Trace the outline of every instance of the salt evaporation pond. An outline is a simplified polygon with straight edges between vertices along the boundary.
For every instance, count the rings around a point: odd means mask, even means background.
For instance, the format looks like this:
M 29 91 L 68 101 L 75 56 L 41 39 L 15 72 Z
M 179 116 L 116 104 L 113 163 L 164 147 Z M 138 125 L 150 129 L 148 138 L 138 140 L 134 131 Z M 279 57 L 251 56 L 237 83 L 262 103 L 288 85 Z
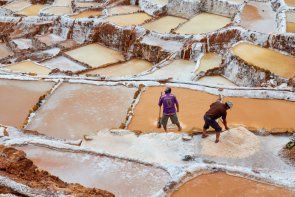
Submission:
M 46 45 L 47 46 L 52 46 L 57 44 L 65 40 L 65 39 L 55 34 L 47 34 L 43 35 L 36 37 L 37 40 L 42 43 Z
M 75 15 L 71 16 L 71 18 L 76 18 L 74 19 L 83 18 L 87 18 L 91 16 L 94 17 L 100 16 L 102 15 L 101 11 L 95 10 L 86 10 L 88 11 L 83 11 Z
M 164 6 L 164 5 L 168 4 L 168 0 L 150 0 L 151 3 L 156 4 L 160 6 Z
M 295 12 L 286 12 L 287 22 L 287 32 L 290 32 L 295 33 Z
M 250 1 L 245 5 L 244 9 L 241 14 L 241 21 L 240 25 L 250 30 L 265 33 L 273 33 L 277 32 L 276 13 L 272 8 L 270 2 L 260 2 Z
M 177 28 L 176 27 L 180 24 L 186 22 L 187 20 L 183 18 L 172 16 L 165 16 L 153 21 L 145 24 L 142 26 L 149 30 L 154 31 L 161 33 L 170 33 L 171 29 Z
M 100 86 L 84 84 L 75 84 L 63 83 L 55 92 L 42 107 L 38 111 L 26 129 L 35 130 L 48 136 L 65 139 L 81 139 L 85 135 L 93 135 L 99 130 L 107 128 L 118 128 L 125 120 L 127 113 L 127 111 L 132 101 L 136 88 L 128 88 L 124 86 Z
M 229 87 L 227 86 L 236 87 L 238 86 L 234 84 L 234 83 L 227 79 L 221 76 L 207 76 L 200 78 L 197 82 L 208 85 L 216 85 Z
M 58 6 L 71 6 L 71 2 L 74 0 L 54 0 L 54 1 L 53 5 Z
M 111 16 L 104 19 L 110 22 L 114 23 L 120 26 L 126 26 L 139 25 L 143 23 L 147 20 L 152 18 L 152 17 L 145 13 L 135 13 L 131 14 L 121 15 Z
M 112 65 L 102 68 L 100 68 L 88 71 L 82 74 L 98 74 L 102 76 L 109 76 L 114 77 L 129 76 L 136 75 L 145 71 L 151 68 L 153 64 L 145 60 L 137 59 L 132 59 L 130 60 L 125 62 Z
M 205 72 L 210 69 L 217 67 L 219 67 L 221 63 L 222 59 L 223 58 L 219 55 L 215 53 L 205 53 L 203 57 L 201 59 L 200 65 L 196 71 L 196 73 Z
M 15 63 L 17 64 L 9 65 L 1 68 L 5 68 L 13 71 L 17 71 L 29 73 L 34 73 L 38 75 L 48 75 L 51 71 L 52 70 L 48 68 L 44 66 L 43 66 L 31 61 L 22 61 L 24 62 Z
M 37 16 L 39 14 L 40 10 L 44 8 L 45 7 L 47 6 L 45 5 L 41 5 L 35 4 L 37 5 L 33 5 L 22 10 L 17 13 L 22 15 L 29 16 Z
M 0 82 L 0 95 L 1 93 L 0 102 L 0 106 L 1 110 L 0 115 L 0 123 L 6 125 L 17 127 L 19 128 L 26 118 L 29 113 L 29 111 L 38 101 L 39 97 L 45 94 L 54 84 L 50 82 L 34 81 L 29 81 L 9 80 L 5 80 L 1 79 Z
M 191 81 L 194 75 L 193 76 L 193 72 L 195 68 L 195 62 L 186 60 L 173 60 L 170 64 L 166 65 L 163 67 L 158 69 L 151 73 L 140 77 L 140 78 L 145 79 L 162 79 L 173 78 L 173 80 L 184 81 Z
M 53 6 L 42 10 L 43 13 L 57 15 L 67 15 L 72 14 L 72 10 L 71 7 L 65 6 Z
M 229 175 L 223 172 L 218 172 L 216 173 L 206 174 L 198 176 L 195 178 L 185 183 L 176 191 L 172 195 L 172 197 L 194 197 L 197 195 L 198 197 L 219 196 L 244 196 L 259 197 L 263 196 L 274 197 L 281 196 L 290 197 L 295 195 L 295 192 L 282 188 L 250 180 L 245 178 Z
M 127 6 L 118 6 L 110 8 L 106 11 L 108 11 L 108 15 L 124 14 L 132 13 L 140 11 L 140 8 L 137 6 L 129 5 L 125 5 Z
M 102 156 L 93 155 L 81 153 L 65 152 L 54 150 L 47 148 L 30 145 L 22 147 L 17 147 L 26 153 L 28 158 L 32 160 L 40 169 L 45 170 L 58 177 L 66 182 L 75 183 L 79 183 L 87 187 L 93 187 L 103 189 L 112 192 L 117 196 L 124 197 L 137 196 L 139 197 L 152 196 L 161 190 L 170 179 L 170 177 L 168 173 L 161 169 L 137 163 L 119 159 Z
M 199 34 L 206 33 L 210 32 L 215 31 L 225 26 L 231 22 L 230 18 L 213 14 L 207 13 L 202 13 L 197 15 L 192 18 L 187 22 L 180 26 L 175 32 L 181 34 Z
M 71 60 L 70 59 L 63 56 L 58 56 L 60 57 L 53 58 L 49 60 L 42 62 L 42 66 L 43 65 L 53 70 L 53 69 L 57 69 L 56 68 L 62 71 L 70 71 L 74 72 L 79 71 L 86 69 L 85 67 Z
M 15 12 L 19 11 L 27 7 L 31 6 L 31 5 L 30 1 L 25 0 L 21 0 L 19 1 L 14 1 L 8 4 L 3 6 L 3 8 L 5 8 Z
M 262 48 L 262 47 L 251 44 L 245 43 L 241 43 L 233 47 L 233 54 L 241 58 L 245 61 L 258 67 L 269 70 L 270 72 L 274 73 L 283 77 L 289 78 L 294 76 L 295 74 L 295 57 L 285 55 L 279 52 L 270 49 Z
M 94 68 L 100 67 L 101 66 L 105 64 L 114 63 L 125 60 L 124 59 L 124 57 L 122 53 L 98 44 L 91 44 L 84 46 L 76 49 L 65 52 L 65 54 L 66 54 L 73 58 Z
M 10 55 L 13 55 L 13 53 L 11 49 L 7 47 L 5 43 L 0 43 L 0 59 L 7 57 Z
M 229 125 L 245 125 L 248 127 L 259 129 L 260 128 L 264 128 L 269 131 L 275 128 L 277 132 L 284 132 L 293 128 L 295 128 L 295 123 L 290 115 L 295 111 L 295 107 L 294 102 L 281 100 L 261 99 L 240 98 L 234 97 L 226 97 L 224 101 L 231 100 L 234 104 L 234 108 L 228 112 L 228 121 Z M 180 88 L 172 88 L 172 93 L 176 95 L 180 104 L 180 109 L 179 118 L 183 128 L 183 131 L 191 131 L 192 129 L 200 131 L 202 130 L 204 122 L 203 117 L 205 113 L 209 108 L 210 104 L 216 101 L 218 97 L 214 95 L 203 92 Z M 143 132 L 162 132 L 165 130 L 156 128 L 158 109 L 157 105 L 160 93 L 164 91 L 165 87 L 149 87 L 142 93 L 140 100 L 135 109 L 133 118 L 128 127 L 131 130 L 139 130 Z M 171 131 L 177 131 L 176 127 L 172 127 Z

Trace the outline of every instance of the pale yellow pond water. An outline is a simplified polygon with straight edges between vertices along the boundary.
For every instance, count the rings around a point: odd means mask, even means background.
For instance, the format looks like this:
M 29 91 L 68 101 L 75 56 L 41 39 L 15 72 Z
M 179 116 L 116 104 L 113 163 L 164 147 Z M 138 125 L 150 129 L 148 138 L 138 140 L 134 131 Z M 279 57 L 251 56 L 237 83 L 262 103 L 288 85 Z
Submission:
M 45 5 L 40 5 L 36 4 L 38 5 L 33 5 L 22 10 L 17 13 L 20 14 L 28 16 L 37 16 L 39 14 L 40 10 L 44 8 L 45 7 L 47 6 Z
M 144 25 L 143 25 L 146 29 L 154 31 L 161 33 L 168 33 L 172 30 L 171 29 L 175 28 L 180 24 L 187 21 L 188 20 L 179 17 L 169 16 L 165 16 L 161 18 L 151 22 Z
M 4 6 L 3 7 L 12 11 L 16 12 L 21 10 L 25 8 L 30 6 L 31 5 L 30 1 L 25 1 L 21 0 L 19 1 L 15 1 Z
M 98 44 L 91 44 L 66 52 L 66 54 L 79 61 L 87 64 L 92 67 L 97 67 L 110 63 L 114 63 L 125 60 L 124 59 L 124 57 L 122 53 L 118 51 L 113 50 Z
M 287 32 L 291 32 L 295 33 L 295 12 L 286 12 L 287 22 Z
M 138 74 L 151 68 L 152 67 L 152 63 L 149 62 L 144 60 L 138 59 L 133 59 L 126 62 L 117 64 L 116 65 L 112 65 L 105 68 L 102 68 L 89 71 L 83 74 L 99 74 L 103 76 L 111 76 L 116 77 L 125 76 L 129 76 Z
M 241 44 L 236 45 L 233 49 L 234 54 L 249 63 L 270 71 L 276 74 L 287 78 L 291 77 L 295 75 L 295 57 L 292 57 L 285 55 L 273 50 L 264 48 L 254 45 L 245 43 L 241 43 Z
M 176 30 L 176 33 L 183 34 L 199 34 L 211 32 L 219 29 L 225 26 L 231 22 L 230 18 L 213 14 L 207 13 L 202 13 L 195 16 L 185 23 L 180 27 Z
M 196 72 L 196 73 L 203 72 L 201 71 L 205 72 L 210 69 L 217 67 L 221 64 L 221 60 L 222 60 L 221 56 L 215 53 L 205 53 L 201 60 L 200 65 Z
M 126 6 L 119 6 L 113 7 L 108 9 L 108 14 L 110 15 L 119 14 L 123 14 L 132 13 L 136 12 L 140 10 L 140 7 L 136 6 L 128 5 Z
M 25 72 L 30 73 L 36 73 L 38 75 L 48 75 L 51 71 L 52 70 L 48 68 L 37 64 L 31 61 L 25 61 L 11 65 L 3 67 L 4 68 L 9 69 L 15 71 Z
M 71 2 L 74 0 L 55 0 L 53 4 L 53 5 L 58 6 L 71 6 Z
M 123 15 L 113 16 L 107 17 L 106 20 L 114 23 L 118 25 L 123 26 L 139 25 L 143 23 L 147 20 L 152 18 L 152 17 L 144 13 L 135 13 L 131 14 Z
M 230 86 L 236 86 L 234 87 L 238 86 L 236 85 L 227 79 L 221 76 L 206 76 L 201 78 L 196 82 L 202 83 L 208 85 L 213 85 Z
M 13 53 L 10 48 L 7 47 L 6 44 L 2 43 L 0 43 L 0 59 L 7 57 L 10 55 L 13 55 Z
M 89 11 L 84 11 L 76 15 L 72 16 L 70 17 L 72 18 L 76 18 L 74 19 L 81 18 L 87 18 L 91 16 L 100 16 L 102 15 L 101 11 L 93 10 L 87 10 Z
M 57 15 L 65 15 L 72 14 L 72 9 L 69 7 L 65 7 L 53 6 L 49 8 L 48 8 L 42 11 L 45 13 Z

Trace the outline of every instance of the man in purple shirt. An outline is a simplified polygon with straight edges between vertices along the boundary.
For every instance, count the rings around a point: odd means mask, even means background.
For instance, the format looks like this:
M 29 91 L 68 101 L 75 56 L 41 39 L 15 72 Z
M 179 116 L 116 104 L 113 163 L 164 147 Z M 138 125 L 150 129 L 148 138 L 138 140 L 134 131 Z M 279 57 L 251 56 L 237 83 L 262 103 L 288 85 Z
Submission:
M 181 131 L 182 128 L 181 128 L 176 112 L 180 112 L 179 111 L 179 105 L 177 100 L 175 96 L 171 94 L 171 88 L 167 87 L 165 90 L 165 95 L 161 96 L 159 100 L 159 104 L 157 104 L 161 107 L 163 104 L 163 115 L 161 120 L 161 124 L 162 124 L 165 131 L 167 131 L 167 124 L 169 117 L 173 124 L 176 124 L 178 128 L 178 131 Z M 176 109 L 175 107 L 176 104 Z M 177 111 L 176 110 L 177 107 Z

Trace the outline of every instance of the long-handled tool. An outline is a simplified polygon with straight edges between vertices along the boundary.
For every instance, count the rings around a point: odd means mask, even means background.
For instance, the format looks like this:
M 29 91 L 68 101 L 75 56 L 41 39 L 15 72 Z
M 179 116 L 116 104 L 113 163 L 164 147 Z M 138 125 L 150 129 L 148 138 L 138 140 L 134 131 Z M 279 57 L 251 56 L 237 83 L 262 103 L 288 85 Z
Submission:
M 159 108 L 159 113 L 157 125 L 157 128 L 161 128 L 161 105 Z M 162 91 L 161 93 L 160 100 L 162 96 Z

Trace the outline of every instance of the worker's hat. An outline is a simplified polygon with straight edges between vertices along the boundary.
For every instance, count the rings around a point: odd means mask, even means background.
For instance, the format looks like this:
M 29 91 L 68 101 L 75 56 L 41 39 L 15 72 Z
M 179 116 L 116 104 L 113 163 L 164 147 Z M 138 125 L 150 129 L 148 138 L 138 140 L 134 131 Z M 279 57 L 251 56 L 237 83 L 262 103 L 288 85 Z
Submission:
M 233 107 L 233 103 L 231 101 L 227 101 L 225 104 L 231 109 Z

